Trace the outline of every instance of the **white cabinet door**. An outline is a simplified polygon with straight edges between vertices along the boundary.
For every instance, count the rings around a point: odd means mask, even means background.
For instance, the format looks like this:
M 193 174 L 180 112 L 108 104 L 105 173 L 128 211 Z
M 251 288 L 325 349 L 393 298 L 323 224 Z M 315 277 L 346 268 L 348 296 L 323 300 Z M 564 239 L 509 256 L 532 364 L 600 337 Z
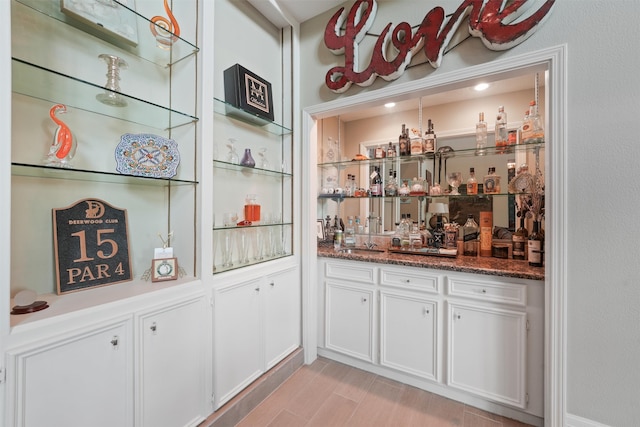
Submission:
M 373 289 L 356 288 L 333 281 L 326 281 L 325 314 L 325 340 L 327 348 L 373 363 L 373 332 L 374 294 Z
M 203 325 L 206 321 L 204 296 L 200 296 L 143 315 L 139 324 L 140 329 L 141 345 L 139 357 L 140 365 L 140 393 L 141 407 L 139 413 L 140 419 L 138 425 L 153 427 L 169 427 L 195 425 L 207 415 L 204 409 L 205 395 L 205 341 L 202 337 Z
M 526 313 L 522 312 L 476 305 L 456 303 L 449 303 L 449 340 L 448 363 L 448 385 L 471 392 L 492 400 L 522 408 L 526 407 Z
M 266 283 L 263 294 L 264 301 L 265 355 L 265 361 L 267 370 L 282 360 L 300 345 L 301 325 L 301 315 L 300 282 L 297 269 L 293 268 L 266 277 Z
M 260 297 L 262 279 L 256 279 L 215 290 L 214 319 L 214 379 L 216 399 L 216 407 L 220 406 L 262 374 L 263 362 L 260 328 Z
M 30 427 L 49 426 L 82 427 L 90 426 L 94 427 L 133 426 L 134 422 L 133 356 L 132 322 L 130 318 L 93 327 L 33 346 L 9 351 L 8 356 L 16 376 L 9 379 L 13 390 L 9 391 L 11 403 L 10 425 Z
M 438 302 L 419 296 L 380 291 L 380 328 L 380 364 L 431 380 L 438 381 Z

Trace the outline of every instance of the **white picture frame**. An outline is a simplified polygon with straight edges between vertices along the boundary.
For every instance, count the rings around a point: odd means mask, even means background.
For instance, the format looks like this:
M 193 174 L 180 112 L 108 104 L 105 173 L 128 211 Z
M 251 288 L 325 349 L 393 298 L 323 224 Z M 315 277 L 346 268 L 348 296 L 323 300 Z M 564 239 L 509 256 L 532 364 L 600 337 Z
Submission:
M 138 43 L 138 35 L 136 14 L 131 10 L 135 10 L 135 0 L 60 0 L 61 12 L 76 21 L 88 27 L 94 35 L 98 36 L 103 35 L 108 37 L 100 37 L 111 43 L 114 40 L 135 47 Z M 82 26 L 78 26 L 80 29 L 85 30 Z

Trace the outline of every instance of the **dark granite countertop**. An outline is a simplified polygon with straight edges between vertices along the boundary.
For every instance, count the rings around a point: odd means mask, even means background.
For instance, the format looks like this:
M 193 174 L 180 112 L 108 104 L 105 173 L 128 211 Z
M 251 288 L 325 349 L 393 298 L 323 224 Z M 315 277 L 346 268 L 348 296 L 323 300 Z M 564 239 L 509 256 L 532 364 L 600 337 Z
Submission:
M 362 252 L 350 253 L 336 252 L 332 246 L 318 246 L 318 256 L 321 257 L 378 263 L 383 264 L 408 266 L 469 273 L 537 280 L 544 280 L 545 267 L 530 267 L 527 261 L 487 257 L 472 257 L 459 255 L 454 258 L 424 255 L 404 254 L 385 252 Z

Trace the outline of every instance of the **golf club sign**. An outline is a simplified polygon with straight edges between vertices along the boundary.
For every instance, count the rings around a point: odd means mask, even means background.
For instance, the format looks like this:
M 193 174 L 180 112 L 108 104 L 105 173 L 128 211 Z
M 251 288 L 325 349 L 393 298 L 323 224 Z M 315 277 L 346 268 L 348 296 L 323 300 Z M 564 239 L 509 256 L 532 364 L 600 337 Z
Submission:
M 345 55 L 345 65 L 331 68 L 326 75 L 325 82 L 328 88 L 337 93 L 343 93 L 354 83 L 360 86 L 370 86 L 378 76 L 389 82 L 401 76 L 416 52 L 422 48 L 431 67 L 437 68 L 441 65 L 442 57 L 452 38 L 463 21 L 468 17 L 468 30 L 471 36 L 480 38 L 485 46 L 489 49 L 497 51 L 509 49 L 521 43 L 533 34 L 549 14 L 556 0 L 515 0 L 509 3 L 502 0 L 464 0 L 454 13 L 447 16 L 443 8 L 438 6 L 428 12 L 414 33 L 409 23 L 403 22 L 395 26 L 390 23 L 382 30 L 373 49 L 370 64 L 364 69 L 360 68 L 358 62 L 358 46 L 374 22 L 377 9 L 376 0 L 357 0 L 347 14 L 344 7 L 339 9 L 332 17 L 325 28 L 324 41 L 328 49 L 336 55 Z M 387 53 L 390 44 L 397 53 L 394 58 L 387 60 Z M 541 5 L 537 10 L 530 11 L 532 4 Z
M 126 210 L 116 208 L 104 201 L 97 199 L 83 199 L 68 207 L 53 209 L 54 244 L 56 268 L 57 290 L 59 294 L 132 280 L 131 266 L 129 252 L 127 220 Z

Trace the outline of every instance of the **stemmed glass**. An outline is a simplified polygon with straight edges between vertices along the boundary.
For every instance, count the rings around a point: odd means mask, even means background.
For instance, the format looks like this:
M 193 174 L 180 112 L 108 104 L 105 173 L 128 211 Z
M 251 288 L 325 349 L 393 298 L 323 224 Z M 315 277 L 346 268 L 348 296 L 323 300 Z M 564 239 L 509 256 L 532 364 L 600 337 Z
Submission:
M 458 191 L 458 189 L 461 184 L 461 179 L 462 175 L 461 172 L 449 172 L 447 175 L 447 180 L 449 184 L 452 188 L 452 191 L 448 194 L 453 195 L 461 195 Z
M 258 153 L 259 157 L 259 161 L 258 168 L 266 170 L 268 170 L 270 165 L 266 157 L 267 148 L 265 147 L 260 148 L 260 149 Z

